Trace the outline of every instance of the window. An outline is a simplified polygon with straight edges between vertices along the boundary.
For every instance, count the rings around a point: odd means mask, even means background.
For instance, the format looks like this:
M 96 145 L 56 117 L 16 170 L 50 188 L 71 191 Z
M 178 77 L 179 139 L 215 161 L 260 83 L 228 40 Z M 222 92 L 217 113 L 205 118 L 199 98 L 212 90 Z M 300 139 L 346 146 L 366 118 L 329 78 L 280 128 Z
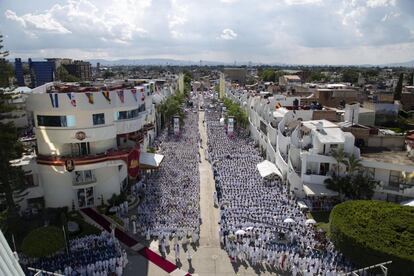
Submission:
M 105 124 L 105 118 L 104 113 L 99 113 L 97 114 L 93 114 L 93 125 L 100 125 Z
M 138 117 L 140 110 L 138 109 L 133 109 L 135 110 L 121 111 L 117 112 L 117 120 L 121 120 L 130 119 Z M 145 107 L 144 105 L 144 109 L 145 111 Z
M 42 115 L 38 115 L 37 118 L 38 126 L 42 126 L 61 127 L 66 127 L 67 125 L 67 123 L 66 116 L 56 116 Z
M 83 171 L 74 171 L 73 174 L 73 184 L 75 185 L 92 183 L 96 181 L 96 179 L 93 174 L 92 171 L 93 170 L 85 170 Z
M 401 172 L 399 171 L 390 171 L 389 184 L 391 186 L 399 186 L 399 185 L 404 183 L 404 179 Z
M 142 112 L 146 110 L 145 105 L 146 104 L 141 104 L 138 109 L 138 112 Z
M 75 116 L 72 115 L 68 116 L 59 116 L 43 115 L 39 115 L 38 114 L 37 119 L 38 126 L 57 127 L 72 127 L 76 125 Z

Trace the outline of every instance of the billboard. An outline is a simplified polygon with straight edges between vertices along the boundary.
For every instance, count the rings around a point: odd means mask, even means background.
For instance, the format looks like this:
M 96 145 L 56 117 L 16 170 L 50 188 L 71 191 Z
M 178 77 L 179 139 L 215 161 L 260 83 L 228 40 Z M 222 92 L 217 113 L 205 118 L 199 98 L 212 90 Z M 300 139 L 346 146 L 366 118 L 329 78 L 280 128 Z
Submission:
M 180 127 L 179 123 L 180 125 L 180 121 L 178 116 L 174 116 L 173 120 L 173 124 L 174 134 L 177 135 L 179 134 Z
M 234 131 L 234 117 L 228 117 L 228 135 L 233 135 Z

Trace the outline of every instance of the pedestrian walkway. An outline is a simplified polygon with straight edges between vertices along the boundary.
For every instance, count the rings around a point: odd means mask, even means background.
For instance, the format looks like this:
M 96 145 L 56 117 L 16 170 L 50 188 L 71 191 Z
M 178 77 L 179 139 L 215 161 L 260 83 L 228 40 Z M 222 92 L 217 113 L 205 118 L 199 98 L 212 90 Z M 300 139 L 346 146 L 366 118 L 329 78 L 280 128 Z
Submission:
M 171 275 L 189 276 L 189 274 L 181 270 L 174 264 L 166 259 L 163 258 L 159 255 L 147 247 L 141 245 L 138 241 L 131 237 L 123 231 L 118 228 L 115 228 L 114 233 L 116 238 L 125 245 L 145 258 L 163 270 Z M 112 232 L 111 226 L 111 222 L 104 217 L 95 210 L 91 208 L 80 209 L 82 213 L 91 219 L 96 223 L 103 229 L 109 232 Z

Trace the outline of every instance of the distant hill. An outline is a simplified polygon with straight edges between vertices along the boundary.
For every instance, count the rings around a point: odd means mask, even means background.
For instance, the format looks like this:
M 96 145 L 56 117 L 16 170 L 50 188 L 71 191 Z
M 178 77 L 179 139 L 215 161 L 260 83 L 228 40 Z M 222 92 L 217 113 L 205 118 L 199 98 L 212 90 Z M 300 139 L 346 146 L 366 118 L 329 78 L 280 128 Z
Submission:
M 414 60 L 412 60 L 410 61 L 398 63 L 392 63 L 380 65 L 382 67 L 414 67 Z
M 200 65 L 200 62 L 182 60 L 168 59 L 120 59 L 116 60 L 94 59 L 90 59 L 89 61 L 94 67 L 98 61 L 101 66 L 140 66 L 144 65 L 163 66 L 169 65 L 174 66 L 183 66 Z M 202 65 L 224 65 L 229 63 L 211 61 L 202 61 Z

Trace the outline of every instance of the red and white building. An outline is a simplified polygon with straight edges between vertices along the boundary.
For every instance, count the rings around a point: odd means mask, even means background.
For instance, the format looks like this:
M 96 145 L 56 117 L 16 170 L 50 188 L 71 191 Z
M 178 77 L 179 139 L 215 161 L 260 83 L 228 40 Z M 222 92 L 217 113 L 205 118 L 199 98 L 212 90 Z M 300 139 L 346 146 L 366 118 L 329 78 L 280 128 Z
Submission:
M 36 153 L 16 161 L 14 165 L 23 167 L 32 184 L 24 192 L 24 196 L 16 201 L 23 210 L 43 200 L 45 207 L 65 207 L 77 209 L 101 204 L 101 200 L 107 201 L 113 194 L 118 195 L 127 185 L 129 181 L 135 181 L 140 172 L 140 152 L 145 152 L 149 145 L 156 135 L 155 103 L 153 96 L 162 93 L 162 99 L 174 91 L 168 87 L 156 88 L 156 81 L 151 81 L 137 85 L 135 80 L 126 81 L 122 80 L 108 83 L 95 83 L 87 88 L 75 83 L 49 83 L 33 89 L 26 102 L 26 108 L 36 136 Z M 146 152 L 144 160 L 151 160 Z

